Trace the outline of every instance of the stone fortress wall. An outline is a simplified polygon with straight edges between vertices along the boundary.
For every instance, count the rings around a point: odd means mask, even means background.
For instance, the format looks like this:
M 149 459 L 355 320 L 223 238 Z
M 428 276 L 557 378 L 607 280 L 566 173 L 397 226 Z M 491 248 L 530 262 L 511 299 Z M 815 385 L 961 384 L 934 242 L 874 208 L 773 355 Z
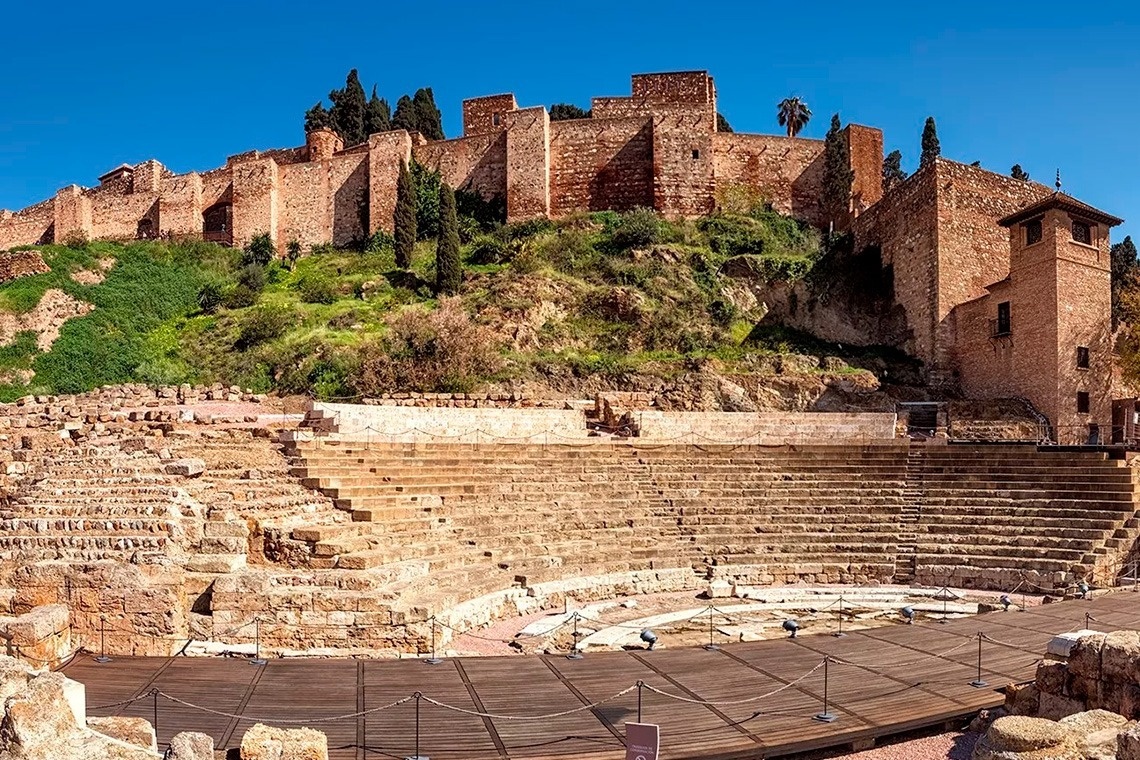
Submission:
M 348 244 L 376 230 L 391 230 L 399 163 L 412 158 L 437 171 L 453 186 L 504 198 L 510 221 L 586 211 L 648 207 L 674 218 L 711 212 L 718 188 L 742 184 L 759 191 L 779 210 L 826 227 L 819 204 L 822 182 L 822 140 L 716 133 L 716 90 L 706 71 L 633 76 L 631 97 L 594 98 L 591 119 L 552 122 L 543 107 L 519 108 L 511 94 L 465 100 L 463 136 L 429 143 L 421 135 L 398 131 L 372 135 L 366 143 L 349 147 L 327 129 L 309 133 L 305 147 L 248 152 L 229 157 L 225 166 L 209 171 L 176 175 L 154 160 L 119 167 L 100 177 L 96 188 L 66 187 L 49 200 L 16 212 L 0 211 L 0 249 L 64 240 L 79 234 L 92 238 L 131 239 L 164 236 L 195 236 L 241 246 L 257 233 L 268 232 L 279 246 L 295 240 L 305 246 L 322 243 Z M 854 211 L 868 207 L 881 198 L 882 132 L 851 124 L 846 130 L 855 176 Z M 842 228 L 849 220 L 833 220 Z

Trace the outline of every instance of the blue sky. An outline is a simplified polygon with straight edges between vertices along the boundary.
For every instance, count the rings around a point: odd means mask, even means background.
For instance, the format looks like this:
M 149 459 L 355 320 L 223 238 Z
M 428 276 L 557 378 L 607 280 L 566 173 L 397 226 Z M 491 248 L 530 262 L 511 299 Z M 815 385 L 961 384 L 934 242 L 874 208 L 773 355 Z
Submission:
M 14 3 L 5 10 L 6 34 L 0 50 L 0 208 L 18 209 L 42 199 L 68 184 L 95 185 L 97 176 L 120 163 L 156 158 L 176 172 L 220 166 L 227 155 L 253 149 L 302 144 L 302 112 L 355 68 L 391 102 L 423 85 L 433 87 L 449 137 L 459 134 L 461 99 L 511 90 L 523 106 L 569 102 L 588 107 L 591 95 L 628 95 L 630 73 L 708 68 L 717 81 L 720 108 L 737 131 L 778 133 L 774 104 L 791 93 L 805 98 L 816 115 L 803 134 L 821 138 L 831 115 L 884 129 L 887 150 L 901 149 L 908 171 L 916 166 L 923 119 L 935 115 L 944 156 L 1006 173 L 1015 162 L 1049 185 L 1059 166 L 1066 191 L 1127 220 L 1114 239 L 1140 229 L 1140 154 L 1137 148 L 1140 4 L 1108 1 L 1077 8 L 1068 2 L 800 2 L 537 2 L 323 3 L 287 1 L 219 3 L 59 2 Z

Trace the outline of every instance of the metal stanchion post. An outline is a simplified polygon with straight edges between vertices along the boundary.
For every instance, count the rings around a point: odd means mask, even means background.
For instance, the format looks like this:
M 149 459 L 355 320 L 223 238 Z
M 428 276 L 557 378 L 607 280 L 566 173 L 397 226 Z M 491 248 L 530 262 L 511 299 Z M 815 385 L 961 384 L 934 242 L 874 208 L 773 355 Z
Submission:
M 1093 618 L 1089 612 L 1085 612 L 1084 617 L 1084 627 L 1086 630 L 1090 629 L 1090 623 L 1092 622 Z
M 431 657 L 425 660 L 425 664 L 433 665 L 440 664 L 443 660 L 437 657 L 436 647 L 437 629 L 436 617 L 433 615 L 431 618 Z
M 838 716 L 831 712 L 829 708 L 829 662 L 831 658 L 825 655 L 823 663 L 824 669 L 823 711 L 813 716 L 813 720 L 826 723 L 831 723 L 837 720 Z
M 415 754 L 414 756 L 415 760 L 423 760 L 420 751 L 420 705 L 422 696 L 421 692 L 416 691 L 414 695 L 415 697 Z
M 159 730 L 158 707 L 158 698 L 159 692 L 157 688 L 153 688 L 151 691 L 151 695 L 153 699 L 153 724 L 156 740 L 156 745 L 158 742 Z
M 715 609 L 711 604 L 709 607 L 709 643 L 703 647 L 709 651 L 716 651 L 720 649 L 714 642 L 714 615 Z
M 843 631 L 843 598 L 841 594 L 838 601 L 838 631 L 833 634 L 837 638 L 847 636 Z
M 106 655 L 105 646 L 105 625 L 106 619 L 104 614 L 100 620 L 100 652 L 99 656 L 95 657 L 94 661 L 100 664 L 104 664 L 110 661 L 112 659 Z
M 642 722 L 642 702 L 644 683 L 642 680 L 638 680 L 637 683 L 638 692 L 637 703 L 638 724 Z
M 573 629 L 572 634 L 573 642 L 571 648 L 571 652 L 566 655 L 567 659 L 576 660 L 584 658 L 578 648 L 579 638 L 578 623 L 579 615 L 577 611 L 573 615 Z
M 260 619 L 255 617 L 255 657 L 250 662 L 251 665 L 258 666 L 262 666 L 266 665 L 266 660 L 262 659 L 260 655 Z
M 977 635 L 978 644 L 977 665 L 977 676 L 975 680 L 971 681 L 969 685 L 976 688 L 983 688 L 989 685 L 983 680 L 982 673 L 982 651 L 983 633 L 979 632 Z

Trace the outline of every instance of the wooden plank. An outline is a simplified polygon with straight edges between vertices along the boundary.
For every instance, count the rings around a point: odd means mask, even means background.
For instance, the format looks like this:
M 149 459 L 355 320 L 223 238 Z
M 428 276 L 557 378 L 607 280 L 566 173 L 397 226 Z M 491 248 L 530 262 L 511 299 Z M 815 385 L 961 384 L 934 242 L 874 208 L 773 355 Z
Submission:
M 414 692 L 421 693 L 419 753 L 437 760 L 538 760 L 558 758 L 612 758 L 623 750 L 624 723 L 637 719 L 638 689 L 607 699 L 642 680 L 642 719 L 661 725 L 664 759 L 770 757 L 839 745 L 940 723 L 1003 702 L 999 688 L 1009 682 L 1031 679 L 1046 642 L 1059 632 L 1083 625 L 1087 612 L 1105 629 L 1140 626 L 1140 596 L 1122 592 L 1093 599 L 1045 605 L 1023 612 L 1000 612 L 946 622 L 856 630 L 841 638 L 820 635 L 724 645 L 720 651 L 686 648 L 588 654 L 579 661 L 555 656 L 467 658 L 429 666 L 421 660 L 358 661 L 331 659 L 272 660 L 260 669 L 238 659 L 116 657 L 104 666 L 79 656 L 62 669 L 70 677 L 85 683 L 92 715 L 121 714 L 152 718 L 153 701 L 146 697 L 130 705 L 115 704 L 155 688 L 180 700 L 241 718 L 215 715 L 160 699 L 159 734 L 163 744 L 177 731 L 197 730 L 212 734 L 223 749 L 239 746 L 242 733 L 255 719 L 271 719 L 309 725 L 327 733 L 332 760 L 411 757 L 416 749 Z M 829 657 L 827 691 L 834 724 L 813 720 L 823 705 L 823 657 Z M 982 632 L 982 676 L 989 686 L 976 689 L 978 632 Z M 403 699 L 399 706 L 367 713 Z

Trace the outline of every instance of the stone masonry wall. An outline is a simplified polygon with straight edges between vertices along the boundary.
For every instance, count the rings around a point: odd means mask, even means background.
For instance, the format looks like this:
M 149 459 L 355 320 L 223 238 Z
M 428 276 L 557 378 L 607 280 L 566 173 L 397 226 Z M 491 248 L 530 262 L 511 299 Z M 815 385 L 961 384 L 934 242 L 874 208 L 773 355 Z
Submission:
M 803 138 L 789 139 L 781 136 L 717 133 L 713 136 L 714 170 L 718 189 L 725 186 L 740 185 L 758 189 L 777 211 L 816 223 L 822 223 L 820 204 L 823 178 L 822 141 Z
M 620 210 L 653 206 L 653 150 L 652 127 L 649 119 L 640 116 L 623 119 L 603 119 L 597 118 L 551 122 L 550 126 L 551 184 L 551 213 L 555 216 L 563 216 L 575 211 Z
M 269 233 L 280 247 L 291 241 L 344 245 L 375 230 L 391 230 L 397 161 L 413 144 L 416 160 L 440 172 L 450 185 L 506 199 L 510 220 L 594 210 L 651 207 L 669 217 L 692 217 L 712 211 L 717 181 L 756 185 L 779 209 L 818 223 L 818 142 L 801 140 L 782 145 L 783 138 L 716 134 L 716 87 L 705 71 L 634 75 L 629 97 L 594 99 L 592 118 L 551 126 L 544 108 L 519 108 L 512 94 L 475 98 L 464 102 L 464 137 L 428 143 L 419 135 L 394 132 L 371 136 L 368 143 L 345 148 L 333 134 L 314 135 L 303 147 L 244 152 L 228 158 L 225 166 L 209 172 L 173 176 L 154 160 L 110 172 L 97 189 L 64 188 L 50 201 L 14 213 L 0 210 L 0 249 L 81 234 L 94 238 L 203 235 L 203 213 L 219 204 L 232 204 L 230 229 L 210 238 L 240 246 L 259 233 Z M 882 136 L 876 129 L 850 127 L 848 131 L 852 150 L 857 212 L 877 198 Z
M 910 334 L 909 340 L 901 348 L 926 363 L 934 358 L 937 261 L 936 177 L 933 168 L 921 169 L 894 189 L 879 203 L 857 218 L 854 223 L 854 249 L 858 252 L 869 246 L 878 246 L 881 250 L 881 263 L 893 282 L 893 298 L 902 307 Z
M 50 272 L 50 268 L 46 265 L 41 254 L 37 251 L 18 251 L 16 252 L 0 252 L 0 285 L 23 277 Z
M 14 213 L 6 210 L 0 210 L 0 249 L 24 245 L 40 244 L 53 241 L 53 227 L 55 219 L 54 199 L 49 199 Z
M 934 361 L 941 367 L 949 366 L 952 337 L 946 318 L 956 305 L 983 295 L 987 286 L 1004 278 L 1009 272 L 1010 249 L 1007 231 L 997 224 L 997 220 L 1047 195 L 1049 189 L 1037 183 L 1020 181 L 982 169 L 943 159 L 936 161 L 938 210 L 937 306 L 934 316 L 938 323 Z
M 486 198 L 497 196 L 505 199 L 507 192 L 507 134 L 503 129 L 445 141 L 431 142 L 413 147 L 413 154 L 417 162 L 430 169 L 440 172 L 442 179 L 455 189 L 463 189 L 477 192 Z

